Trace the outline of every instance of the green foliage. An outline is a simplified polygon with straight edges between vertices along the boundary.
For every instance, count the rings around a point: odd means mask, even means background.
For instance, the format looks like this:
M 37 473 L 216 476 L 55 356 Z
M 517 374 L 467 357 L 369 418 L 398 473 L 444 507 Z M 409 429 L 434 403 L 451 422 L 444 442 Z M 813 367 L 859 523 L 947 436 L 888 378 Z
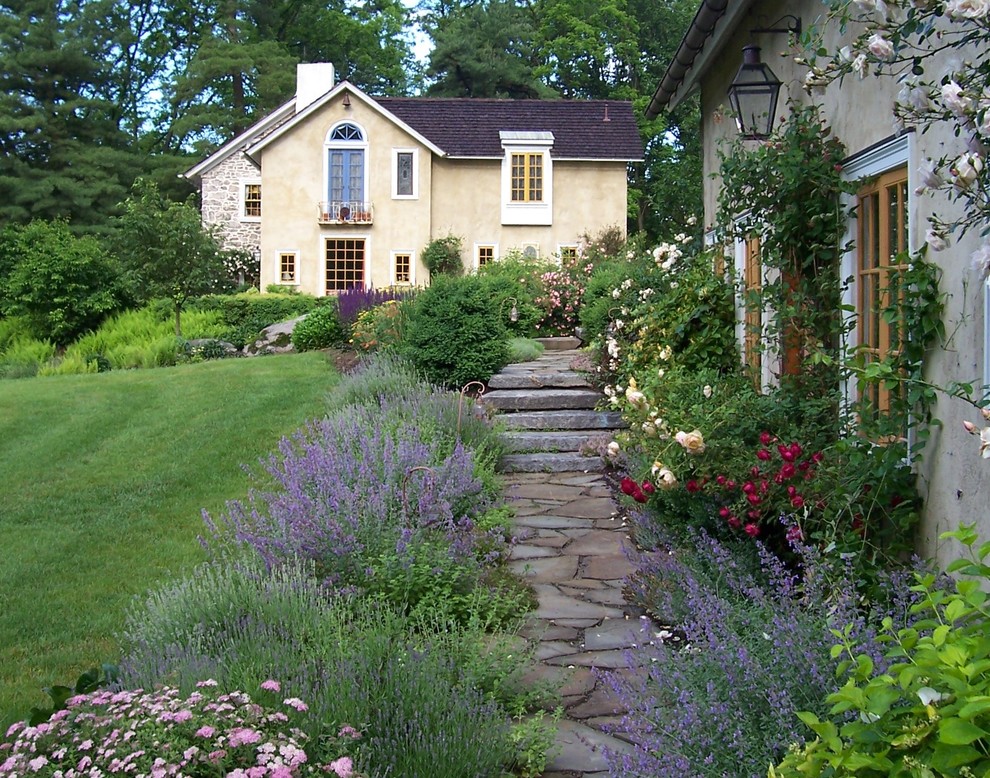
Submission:
M 487 381 L 489 377 L 507 363 L 506 333 L 493 292 L 493 283 L 480 276 L 470 276 L 462 278 L 438 277 L 432 285 L 416 298 L 402 350 L 429 381 L 443 386 L 461 387 L 471 381 Z
M 634 376 L 641 381 L 647 376 L 676 367 L 692 370 L 713 369 L 731 372 L 739 360 L 734 337 L 734 312 L 731 286 L 713 270 L 713 257 L 708 253 L 686 256 L 674 244 L 661 244 L 650 253 L 640 252 L 625 260 L 615 260 L 595 283 L 590 312 L 583 318 L 589 328 L 587 334 L 605 366 L 621 383 Z M 614 282 L 624 275 L 623 280 L 610 289 L 604 284 Z M 602 322 L 608 322 L 602 332 Z
M 121 261 L 133 276 L 136 288 L 141 289 L 145 300 L 164 296 L 172 301 L 176 337 L 181 335 L 181 313 L 190 298 L 222 289 L 230 284 L 225 263 L 228 253 L 221 250 L 216 234 L 204 227 L 199 211 L 191 201 L 184 203 L 169 202 L 154 183 L 138 179 L 124 205 L 124 214 L 117 219 L 116 248 Z
M 825 354 L 837 359 L 846 327 L 841 300 L 840 258 L 844 248 L 841 244 L 849 215 L 841 203 L 842 194 L 855 192 L 858 183 L 843 180 L 840 161 L 846 156 L 844 146 L 825 123 L 817 106 L 793 106 L 785 123 L 776 130 L 769 142 L 751 150 L 740 139 L 719 156 L 723 186 L 720 193 L 718 223 L 726 235 L 740 241 L 759 238 L 760 288 L 747 290 L 747 304 L 757 307 L 771 317 L 760 333 L 753 333 L 760 348 L 780 353 L 783 349 L 799 356 L 800 367 L 781 376 L 781 385 L 799 395 L 836 393 L 840 376 L 815 354 Z
M 520 717 L 514 720 L 509 737 L 515 751 L 514 774 L 522 778 L 539 778 L 545 771 L 549 762 L 555 755 L 560 746 L 555 746 L 556 732 L 555 725 L 563 715 L 563 708 L 558 707 L 554 712 L 548 715 L 546 711 L 539 711 L 535 714 L 525 718 Z
M 44 692 L 48 695 L 51 701 L 51 706 L 43 708 L 35 706 L 31 710 L 27 720 L 28 726 L 36 726 L 49 720 L 55 712 L 66 709 L 68 699 L 75 695 L 89 694 L 116 681 L 118 673 L 117 667 L 113 665 L 104 663 L 100 668 L 91 668 L 80 675 L 72 687 L 57 685 L 44 688 Z
M 449 235 L 441 238 L 434 239 L 422 250 L 421 259 L 430 273 L 431 281 L 439 275 L 449 275 L 458 276 L 462 274 L 464 269 L 462 256 L 463 240 L 460 236 Z
M 210 295 L 189 301 L 189 310 L 218 311 L 226 329 L 222 338 L 241 348 L 254 341 L 263 329 L 273 324 L 287 320 L 312 311 L 317 305 L 317 298 L 295 292 L 284 293 L 287 287 L 277 286 L 277 292 L 263 295 L 247 293 L 232 295 Z
M 496 283 L 501 318 L 510 333 L 532 338 L 539 334 L 536 326 L 544 315 L 543 308 L 534 302 L 543 292 L 544 288 L 540 276 L 551 266 L 546 260 L 530 259 L 518 252 L 509 252 L 508 254 L 478 269 L 477 274 Z M 516 321 L 511 321 L 511 312 L 514 306 L 518 317 Z
M 846 685 L 828 697 L 831 717 L 824 720 L 808 712 L 798 715 L 817 737 L 803 746 L 795 746 L 779 766 L 770 768 L 770 778 L 809 776 L 921 776 L 943 778 L 987 775 L 990 770 L 990 623 L 986 587 L 990 579 L 990 543 L 980 544 L 972 525 L 941 535 L 961 542 L 968 555 L 952 563 L 948 569 L 963 576 L 950 592 L 933 573 L 917 574 L 913 590 L 921 599 L 911 610 L 919 619 L 910 628 L 896 629 L 891 618 L 884 619 L 882 638 L 886 644 L 885 659 L 890 663 L 884 672 L 877 671 L 873 658 L 859 651 L 851 636 L 852 626 L 833 632 L 840 642 L 833 650 L 833 657 L 845 657 L 839 667 L 839 675 L 848 674 Z
M 0 378 L 24 378 L 36 376 L 40 366 L 46 363 L 55 356 L 56 348 L 51 342 L 38 340 L 25 336 L 10 340 L 4 346 L 0 358 Z
M 509 363 L 516 363 L 534 361 L 544 354 L 544 347 L 542 343 L 532 339 L 515 337 L 508 340 L 508 349 L 509 353 L 508 358 Z
M 108 85 L 113 53 L 128 48 L 122 39 L 109 40 L 117 30 L 107 24 L 105 2 L 70 9 L 66 4 L 34 1 L 7 5 L 0 17 L 0 225 L 14 223 L 25 224 L 34 219 L 69 219 L 74 230 L 91 232 L 105 229 L 108 218 L 115 213 L 134 176 L 147 164 L 145 153 L 122 128 L 118 118 L 125 105 Z
M 340 320 L 335 302 L 331 301 L 329 304 L 321 305 L 311 312 L 300 322 L 294 327 L 292 335 L 292 342 L 295 349 L 301 351 L 329 348 L 340 345 L 345 341 L 345 332 Z
M 509 0 L 490 0 L 484 3 L 465 3 L 455 11 L 436 20 L 431 30 L 434 46 L 430 56 L 427 75 L 433 82 L 426 91 L 430 96 L 488 98 L 534 98 L 555 96 L 554 90 L 541 82 L 536 73 L 538 58 L 533 46 L 534 32 L 533 16 L 524 8 Z
M 0 237 L 0 253 L 5 255 L 0 265 L 8 265 L 8 276 L 0 282 L 0 312 L 8 316 L 22 317 L 33 337 L 65 346 L 83 332 L 96 326 L 109 314 L 122 306 L 125 297 L 119 267 L 104 251 L 95 238 L 75 236 L 64 221 L 45 222 L 34 221 L 24 227 L 7 229 Z
M 393 351 L 385 351 L 362 357 L 359 368 L 341 377 L 327 398 L 328 410 L 333 411 L 352 405 L 378 405 L 383 397 L 413 398 L 424 394 L 430 390 L 410 361 L 400 356 Z

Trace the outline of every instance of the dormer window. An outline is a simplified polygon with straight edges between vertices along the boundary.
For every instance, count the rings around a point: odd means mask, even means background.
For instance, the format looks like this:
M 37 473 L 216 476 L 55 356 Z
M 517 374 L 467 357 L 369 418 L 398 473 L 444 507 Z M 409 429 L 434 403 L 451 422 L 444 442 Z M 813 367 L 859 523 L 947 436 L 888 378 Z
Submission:
M 552 186 L 553 182 L 551 149 L 555 139 L 551 132 L 533 131 L 502 131 L 499 136 L 505 153 L 502 166 L 502 194 L 501 223 L 507 225 L 552 225 Z

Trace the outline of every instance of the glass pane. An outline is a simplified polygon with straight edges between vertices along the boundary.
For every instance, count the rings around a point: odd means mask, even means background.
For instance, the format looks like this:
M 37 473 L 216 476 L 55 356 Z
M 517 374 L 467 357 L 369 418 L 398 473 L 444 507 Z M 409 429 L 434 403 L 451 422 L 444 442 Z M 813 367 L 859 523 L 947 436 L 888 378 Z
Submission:
M 357 203 L 363 202 L 364 198 L 363 190 L 364 170 L 364 157 L 363 152 L 357 151 L 348 152 L 349 160 L 349 199 Z
M 343 173 L 344 167 L 344 152 L 340 151 L 330 151 L 330 170 L 329 195 L 329 201 L 339 203 L 343 200 L 344 179 Z
M 411 196 L 413 193 L 412 179 L 413 173 L 413 153 L 397 153 L 397 195 Z

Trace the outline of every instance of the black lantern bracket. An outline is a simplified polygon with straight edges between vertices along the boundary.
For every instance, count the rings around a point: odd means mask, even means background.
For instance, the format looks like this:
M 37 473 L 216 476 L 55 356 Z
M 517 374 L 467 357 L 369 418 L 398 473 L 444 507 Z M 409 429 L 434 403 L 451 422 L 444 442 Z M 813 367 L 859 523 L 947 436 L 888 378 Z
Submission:
M 803 27 L 801 18 L 793 15 L 784 15 L 774 22 L 767 26 L 757 27 L 750 30 L 751 34 L 791 34 L 798 36 L 802 33 Z M 786 22 L 788 26 L 780 26 Z

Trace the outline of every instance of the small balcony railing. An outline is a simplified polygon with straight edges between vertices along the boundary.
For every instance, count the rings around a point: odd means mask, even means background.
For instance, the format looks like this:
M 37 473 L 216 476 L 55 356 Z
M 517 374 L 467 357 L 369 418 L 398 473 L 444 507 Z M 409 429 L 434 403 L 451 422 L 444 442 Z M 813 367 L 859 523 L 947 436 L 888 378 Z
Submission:
M 373 207 L 371 202 L 349 201 L 319 202 L 318 220 L 320 224 L 369 224 L 373 222 Z

